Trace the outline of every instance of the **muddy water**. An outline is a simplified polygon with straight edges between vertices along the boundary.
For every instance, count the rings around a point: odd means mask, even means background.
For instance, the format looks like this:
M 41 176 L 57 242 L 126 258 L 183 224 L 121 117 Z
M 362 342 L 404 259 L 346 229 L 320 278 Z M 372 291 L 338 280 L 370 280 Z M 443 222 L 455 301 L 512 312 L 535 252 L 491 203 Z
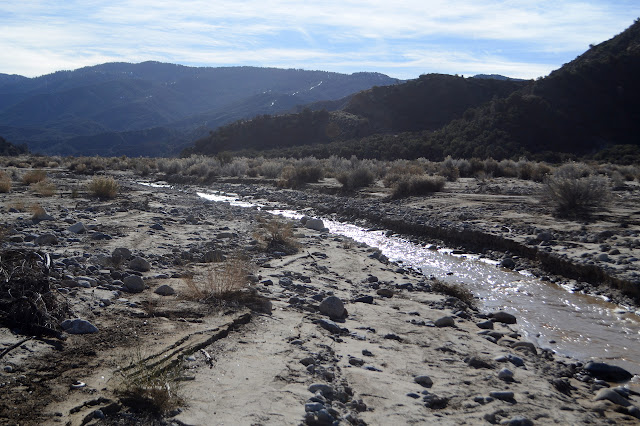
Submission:
M 636 374 L 640 374 L 640 316 L 634 312 L 596 297 L 572 292 L 568 289 L 536 278 L 525 271 L 516 272 L 499 267 L 496 262 L 473 255 L 454 255 L 447 249 L 433 250 L 394 236 L 387 236 L 383 231 L 372 231 L 353 225 L 324 219 L 324 223 L 331 233 L 348 237 L 354 240 L 380 249 L 385 256 L 408 267 L 420 270 L 427 276 L 434 276 L 446 282 L 463 283 L 480 299 L 480 308 L 484 311 L 504 310 L 517 316 L 519 329 L 528 339 L 545 348 L 550 348 L 561 354 L 584 360 L 592 359 L 618 365 Z M 197 193 L 201 197 L 211 201 L 226 202 L 236 206 L 260 208 L 264 206 L 240 200 L 233 194 Z M 265 210 L 270 213 L 300 219 L 301 214 L 288 210 Z

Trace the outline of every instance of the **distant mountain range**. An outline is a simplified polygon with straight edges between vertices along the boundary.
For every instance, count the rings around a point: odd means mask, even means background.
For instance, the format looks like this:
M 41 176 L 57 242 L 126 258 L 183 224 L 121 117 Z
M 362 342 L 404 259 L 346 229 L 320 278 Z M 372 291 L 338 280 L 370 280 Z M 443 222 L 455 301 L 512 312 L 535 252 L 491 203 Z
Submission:
M 378 73 L 356 73 L 349 75 L 319 71 L 247 67 L 201 68 L 154 62 L 145 62 L 140 64 L 110 63 L 68 71 L 62 71 L 36 78 L 0 74 L 0 135 L 15 144 L 26 143 L 32 151 L 50 154 L 117 155 L 172 155 L 222 124 L 262 114 L 276 114 L 291 110 L 298 105 L 338 99 L 376 85 L 392 85 L 400 81 Z
M 198 140 L 186 153 L 214 154 L 222 150 L 245 151 L 267 150 L 262 155 L 335 155 L 390 159 L 424 157 L 437 160 L 449 155 L 460 158 L 481 157 L 504 158 L 526 156 L 555 161 L 574 155 L 589 155 L 601 159 L 627 163 L 640 161 L 640 44 L 640 18 L 631 27 L 610 40 L 594 46 L 574 60 L 542 79 L 525 81 L 493 75 L 482 75 L 471 78 L 446 75 L 430 74 L 397 85 L 372 88 L 333 102 L 311 104 L 306 111 L 279 117 L 260 117 L 256 119 L 227 125 Z M 331 111 L 322 113 L 321 107 Z

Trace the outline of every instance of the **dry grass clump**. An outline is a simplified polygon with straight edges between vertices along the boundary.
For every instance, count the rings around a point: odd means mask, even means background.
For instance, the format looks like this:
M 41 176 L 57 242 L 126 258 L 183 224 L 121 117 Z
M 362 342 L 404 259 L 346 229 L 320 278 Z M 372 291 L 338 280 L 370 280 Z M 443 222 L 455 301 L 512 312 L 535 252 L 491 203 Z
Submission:
M 341 183 L 344 190 L 349 191 L 353 191 L 365 187 L 367 187 L 374 183 L 376 178 L 375 174 L 368 168 L 364 166 L 359 166 L 349 171 L 339 173 L 336 177 L 339 183 Z
M 36 169 L 38 170 L 33 170 L 28 172 L 23 175 L 22 180 L 23 183 L 28 185 L 40 182 L 46 179 L 47 175 L 46 171 L 45 171 L 41 169 Z
M 54 196 L 57 192 L 57 188 L 55 184 L 46 179 L 41 181 L 40 181 L 29 186 L 34 190 L 34 192 L 37 194 L 44 197 L 49 197 Z
M 225 300 L 236 298 L 245 290 L 249 288 L 250 284 L 249 274 L 254 270 L 254 266 L 245 258 L 237 254 L 232 256 L 220 264 L 211 267 L 203 277 L 187 276 L 184 280 L 188 290 L 183 294 L 187 299 L 205 302 Z
M 175 409 L 184 404 L 184 400 L 180 393 L 180 386 L 184 368 L 181 362 L 170 364 L 157 363 L 145 358 L 138 352 L 131 360 L 129 365 L 120 371 L 121 379 L 115 392 L 123 404 L 141 413 L 146 413 L 156 416 L 161 416 Z
M 589 169 L 578 163 L 569 163 L 558 168 L 553 175 L 545 178 L 542 194 L 543 199 L 553 207 L 555 215 L 559 217 L 587 217 L 599 210 L 604 208 L 611 196 L 611 190 L 606 179 L 600 176 L 589 174 Z
M 7 193 L 11 191 L 12 186 L 12 182 L 11 178 L 8 174 L 3 171 L 0 171 L 0 193 Z
M 254 233 L 254 237 L 258 242 L 260 246 L 264 251 L 271 252 L 281 252 L 287 254 L 295 254 L 298 250 L 298 244 L 294 236 L 292 224 L 276 218 L 267 221 L 261 220 L 258 227 Z
M 436 292 L 450 296 L 455 297 L 465 303 L 468 307 L 472 308 L 475 307 L 476 302 L 473 293 L 464 286 L 460 284 L 452 284 L 436 280 L 431 284 L 431 289 Z
M 113 177 L 96 176 L 92 180 L 88 185 L 88 190 L 92 195 L 101 199 L 110 199 L 115 198 L 119 190 L 119 184 L 115 181 Z
M 392 194 L 392 198 L 402 198 L 412 196 L 416 196 L 427 195 L 432 193 L 441 191 L 444 187 L 446 183 L 445 178 L 441 176 L 415 175 L 406 175 L 396 181 L 393 187 Z

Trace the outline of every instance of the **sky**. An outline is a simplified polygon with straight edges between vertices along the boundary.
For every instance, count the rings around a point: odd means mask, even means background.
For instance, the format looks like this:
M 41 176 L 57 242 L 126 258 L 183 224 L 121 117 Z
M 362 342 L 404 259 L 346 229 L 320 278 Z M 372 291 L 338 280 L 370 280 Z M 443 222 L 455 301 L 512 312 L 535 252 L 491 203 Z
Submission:
M 306 69 L 350 73 L 363 71 L 383 73 L 401 79 L 411 79 L 427 72 L 464 75 L 497 74 L 528 79 L 543 76 L 573 59 L 593 45 L 608 40 L 628 27 L 640 16 L 640 0 L 543 1 L 523 0 L 395 0 L 324 0 L 320 1 L 292 0 L 63 0 L 1 0 L 0 5 L 0 73 L 35 76 L 109 62 L 141 62 L 149 60 L 195 66 L 251 66 Z

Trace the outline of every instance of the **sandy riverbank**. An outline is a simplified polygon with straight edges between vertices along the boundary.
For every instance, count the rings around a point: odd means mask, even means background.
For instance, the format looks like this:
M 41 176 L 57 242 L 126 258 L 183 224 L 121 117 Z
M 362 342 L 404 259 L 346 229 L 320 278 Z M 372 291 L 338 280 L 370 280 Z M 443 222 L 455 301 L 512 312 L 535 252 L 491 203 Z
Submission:
M 117 177 L 123 188 L 115 200 L 96 201 L 81 190 L 78 198 L 71 198 L 71 189 L 81 187 L 83 177 L 53 172 L 60 193 L 45 199 L 18 185 L 2 198 L 3 222 L 12 229 L 2 248 L 32 250 L 50 254 L 57 272 L 51 278 L 53 291 L 70 305 L 69 318 L 81 318 L 96 326 L 99 332 L 30 339 L 2 327 L 0 351 L 22 342 L 1 357 L 0 420 L 4 423 L 130 424 L 138 422 L 175 424 L 330 424 L 334 421 L 344 424 L 477 424 L 510 421 L 514 424 L 569 424 L 636 423 L 635 411 L 622 405 L 640 405 L 640 398 L 633 394 L 621 401 L 595 400 L 609 385 L 587 374 L 579 363 L 558 357 L 522 340 L 517 323 L 478 312 L 457 298 L 434 291 L 434 281 L 385 261 L 368 247 L 295 223 L 293 230 L 298 247 L 296 254 L 264 249 L 256 240 L 256 231 L 268 221 L 260 211 L 203 202 L 194 195 L 164 188 L 145 188 L 123 173 Z M 532 196 L 502 195 L 501 205 L 458 195 L 453 188 L 430 199 L 371 205 L 375 209 L 423 211 L 422 217 L 491 228 L 499 223 L 524 244 L 538 232 L 551 232 L 553 238 L 536 244 L 560 252 L 572 230 L 539 211 L 542 222 L 530 223 L 536 200 Z M 181 361 L 181 405 L 162 420 L 153 420 L 127 406 L 115 392 L 122 387 L 121 368 L 146 355 L 159 362 Z M 222 304 L 193 301 L 188 281 L 205 282 L 208 269 L 235 252 L 246 253 L 254 265 L 251 298 Z M 321 195 L 236 186 L 236 192 L 250 192 L 259 198 L 283 197 L 293 203 L 332 207 Z M 582 260 L 581 250 L 595 251 L 599 244 L 613 243 L 622 256 L 636 248 L 625 246 L 632 235 L 614 234 L 602 243 L 586 242 L 574 252 Z M 347 312 L 330 318 L 319 306 L 329 295 L 339 298 Z M 150 263 L 148 268 L 134 268 L 129 258 L 114 259 L 114 249 L 125 248 Z M 38 202 L 52 219 L 32 222 L 30 212 L 19 211 Z M 128 275 L 142 276 L 144 287 L 139 292 L 123 285 Z M 36 237 L 52 234 L 56 244 L 34 244 Z M 603 229 L 585 223 L 587 240 Z M 154 292 L 165 284 L 177 293 L 165 296 Z M 87 231 L 76 234 L 68 229 L 80 221 Z M 632 211 L 626 226 L 619 229 L 636 231 Z M 601 226 L 617 226 L 613 217 L 603 217 Z M 632 277 L 633 260 L 619 276 Z M 505 208 L 506 199 L 513 199 L 514 211 Z M 516 267 L 526 263 L 515 256 Z M 86 386 L 72 386 L 77 380 Z

